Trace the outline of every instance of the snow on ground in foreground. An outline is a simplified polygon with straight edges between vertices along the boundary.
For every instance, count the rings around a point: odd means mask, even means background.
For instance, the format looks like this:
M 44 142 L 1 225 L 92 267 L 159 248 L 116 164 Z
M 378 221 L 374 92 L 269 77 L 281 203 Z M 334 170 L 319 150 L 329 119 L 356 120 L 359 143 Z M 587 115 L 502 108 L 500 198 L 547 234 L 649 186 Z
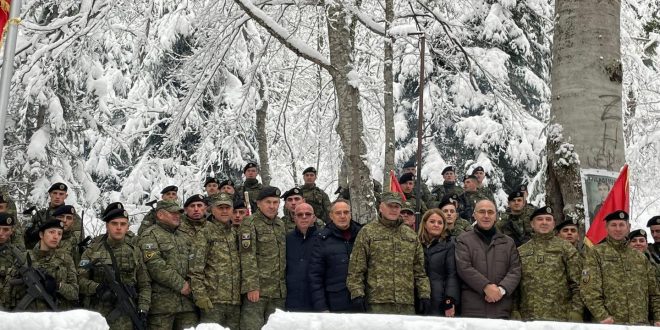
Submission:
M 605 326 L 598 324 L 584 324 L 560 322 L 528 322 L 482 319 L 411 316 L 364 314 L 299 313 L 284 312 L 277 310 L 269 319 L 263 330 L 350 330 L 354 329 L 367 330 L 450 330 L 476 329 L 483 330 L 493 329 L 502 330 L 548 330 L 557 329 L 588 330 L 605 329 L 609 330 L 638 329 L 654 329 L 650 327 L 615 325 Z
M 52 312 L 28 313 L 14 313 L 0 312 L 0 329 L 25 330 L 41 330 L 45 329 L 52 330 L 72 330 L 76 329 L 87 330 L 105 330 L 109 328 L 105 320 L 99 313 L 85 310 L 75 310 L 71 311 L 54 313 Z
M 223 327 L 218 324 L 213 323 L 202 323 L 204 324 L 199 324 L 197 327 L 193 328 L 185 329 L 188 330 L 230 330 L 230 329 Z

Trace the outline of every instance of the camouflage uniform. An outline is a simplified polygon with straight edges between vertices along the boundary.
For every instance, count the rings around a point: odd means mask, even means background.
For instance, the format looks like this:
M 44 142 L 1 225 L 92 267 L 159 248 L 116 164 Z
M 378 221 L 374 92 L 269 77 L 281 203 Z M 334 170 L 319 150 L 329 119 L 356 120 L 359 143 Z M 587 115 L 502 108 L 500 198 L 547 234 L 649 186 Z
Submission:
M 260 183 L 259 183 L 257 179 L 246 179 L 243 185 L 236 187 L 236 192 L 241 199 L 244 199 L 244 192 L 248 192 L 250 203 L 251 213 L 255 213 L 257 209 L 256 202 L 259 193 L 264 186 Z
M 416 204 L 417 202 L 414 193 L 404 193 L 404 194 L 406 198 L 406 202 L 407 202 L 414 206 L 413 207 L 416 211 Z M 420 207 L 420 214 L 423 215 L 428 209 L 425 202 L 422 199 L 420 202 L 421 206 Z
M 213 305 L 211 309 L 201 309 L 201 323 L 216 323 L 231 329 L 239 329 L 240 319 L 241 291 L 240 264 L 237 235 L 236 229 L 229 223 L 225 224 L 210 218 L 206 225 L 198 231 L 193 242 L 193 247 L 195 258 L 192 263 L 190 273 L 192 290 L 195 301 L 199 307 L 199 302 L 205 300 Z
M 149 328 L 158 329 L 182 329 L 195 326 L 197 322 L 197 317 L 192 299 L 180 293 L 187 279 L 189 268 L 189 263 L 193 256 L 193 252 L 191 248 L 191 242 L 187 234 L 159 222 L 144 231 L 139 239 L 139 246 L 142 252 L 143 259 L 151 279 L 152 299 L 153 303 L 149 311 Z
M 65 251 L 70 254 L 73 260 L 75 266 L 80 263 L 81 252 L 78 245 L 82 241 L 80 237 L 81 231 L 76 231 L 71 230 L 63 232 L 62 238 L 59 244 L 58 249 Z
M 314 184 L 304 184 L 300 189 L 301 193 L 305 200 L 305 202 L 309 204 L 313 207 L 316 218 L 324 221 L 325 222 L 329 222 L 329 215 L 330 201 L 328 195 Z
M 281 220 L 285 226 L 286 233 L 288 233 L 294 230 L 295 230 L 296 226 L 293 213 L 288 210 L 285 207 L 284 211 L 284 215 L 281 219 Z
M 268 317 L 277 308 L 283 309 L 286 296 L 285 269 L 286 258 L 285 241 L 285 226 L 279 218 L 269 219 L 265 217 L 261 211 L 257 211 L 254 215 L 244 219 L 239 229 L 240 237 L 241 289 L 241 293 L 245 294 L 251 291 L 259 290 L 260 300 L 256 302 L 251 302 L 244 295 L 241 316 L 241 330 L 261 329 Z
M 115 297 L 105 299 L 96 295 L 96 290 L 99 285 L 104 282 L 104 268 L 100 265 L 108 265 L 114 270 L 111 256 L 108 248 L 111 250 L 117 262 L 116 268 L 121 274 L 114 274 L 118 282 L 127 286 L 136 304 L 138 311 L 149 311 L 152 293 L 150 279 L 139 248 L 130 243 L 127 237 L 120 241 L 113 240 L 106 235 L 102 235 L 100 239 L 96 240 L 82 255 L 78 270 L 78 279 L 81 295 L 86 296 L 86 307 L 98 312 L 105 317 L 111 329 L 120 329 L 133 330 L 133 324 L 129 316 L 123 313 L 112 319 L 108 319 L 109 315 L 116 307 Z
M 482 186 L 477 189 L 477 192 L 482 196 L 494 202 L 495 202 L 494 195 L 492 191 L 490 186 Z
M 24 229 L 22 224 L 20 220 L 13 223 L 13 231 L 12 235 L 10 239 L 10 243 L 15 247 L 22 251 L 25 251 L 25 246 Z M 1 198 L 0 199 L 0 203 L 7 203 L 7 208 L 5 212 L 8 214 L 13 215 L 15 220 L 17 217 L 17 208 L 15 203 L 6 191 L 0 191 Z
M 528 213 L 526 209 L 523 209 L 521 213 L 516 216 L 509 211 L 502 213 L 500 219 L 496 222 L 496 226 L 499 231 L 513 239 L 517 247 L 519 247 L 530 239 L 533 232 L 529 218 L 532 213 Z
M 450 184 L 446 183 L 433 189 L 432 193 L 432 207 L 437 207 L 440 202 L 447 196 L 455 195 L 459 196 L 464 193 L 464 190 L 454 182 Z
M 0 310 L 6 309 L 10 302 L 8 299 L 10 290 L 8 281 L 11 278 L 10 273 L 12 269 L 16 265 L 22 265 L 25 261 L 25 252 L 12 244 L 13 243 L 8 242 L 7 243 L 0 245 Z
M 459 207 L 457 210 L 461 218 L 466 219 L 471 222 L 474 222 L 473 218 L 473 214 L 474 208 L 476 204 L 479 200 L 485 199 L 487 198 L 483 196 L 478 192 L 464 191 L 463 194 L 459 195 L 458 199 L 459 203 Z
M 365 225 L 358 234 L 350 257 L 347 281 L 347 286 L 352 299 L 363 297 L 368 305 L 369 312 L 379 313 L 414 314 L 415 292 L 419 298 L 430 298 L 430 284 L 424 268 L 424 254 L 423 249 L 414 231 L 400 221 L 389 221 L 380 218 Z
M 25 247 L 30 248 L 34 246 L 39 240 L 39 236 L 38 231 L 39 227 L 54 217 L 53 216 L 54 211 L 61 205 L 47 208 L 40 210 L 33 215 L 30 224 L 26 227 L 25 232 Z M 83 233 L 81 231 L 81 223 L 82 221 L 78 214 L 74 214 L 74 222 L 72 226 L 72 230 L 78 237 L 82 237 Z
M 148 228 L 152 226 L 156 223 L 156 211 L 155 209 L 151 209 L 143 218 L 140 226 L 138 229 L 138 236 L 141 236 L 144 231 Z
M 188 237 L 188 239 L 192 242 L 196 235 L 201 230 L 205 227 L 207 223 L 206 219 L 200 219 L 199 221 L 195 221 L 191 220 L 186 216 L 182 214 L 181 217 L 181 224 L 178 228 L 178 231 L 185 233 Z
M 563 321 L 582 322 L 583 305 L 579 292 L 581 261 L 577 250 L 569 243 L 555 236 L 553 232 L 546 234 L 533 233 L 532 239 L 518 248 L 522 269 L 522 275 L 519 288 L 516 292 L 518 300 L 515 305 L 520 313 L 521 318 L 526 321 L 533 320 Z
M 649 325 L 649 312 L 655 320 L 660 320 L 660 297 L 655 275 L 655 270 L 648 260 L 639 252 L 628 247 L 626 240 L 616 241 L 608 237 L 604 242 L 592 248 L 588 251 L 582 274 L 581 293 L 586 306 L 594 317 L 594 321 L 601 321 L 611 316 L 616 324 L 630 324 Z
M 449 231 L 450 235 L 454 237 L 459 237 L 457 236 L 467 231 L 471 231 L 474 227 L 468 221 L 462 218 L 459 218 L 455 220 L 454 228 Z

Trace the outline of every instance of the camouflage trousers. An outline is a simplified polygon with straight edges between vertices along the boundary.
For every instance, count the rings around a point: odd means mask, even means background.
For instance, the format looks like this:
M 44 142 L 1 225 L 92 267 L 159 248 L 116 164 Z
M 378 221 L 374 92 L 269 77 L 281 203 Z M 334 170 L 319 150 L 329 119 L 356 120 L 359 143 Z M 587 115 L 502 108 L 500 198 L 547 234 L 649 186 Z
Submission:
M 415 315 L 415 310 L 413 305 L 401 304 L 387 303 L 382 304 L 372 304 L 368 305 L 368 312 L 374 314 L 389 314 L 410 315 Z
M 215 323 L 219 324 L 224 327 L 233 330 L 238 330 L 239 328 L 241 316 L 241 305 L 235 305 L 214 303 L 212 309 L 208 310 L 201 310 L 200 323 Z
M 192 311 L 188 312 L 169 313 L 153 314 L 148 314 L 148 328 L 155 330 L 161 330 L 172 329 L 181 330 L 196 326 L 198 322 L 198 318 L 196 312 Z
M 276 309 L 284 309 L 284 304 L 285 300 L 282 298 L 278 298 L 260 297 L 259 302 L 251 302 L 248 300 L 246 295 L 243 295 L 242 302 L 240 326 L 241 330 L 260 330 L 267 320 L 270 314 L 274 313 Z

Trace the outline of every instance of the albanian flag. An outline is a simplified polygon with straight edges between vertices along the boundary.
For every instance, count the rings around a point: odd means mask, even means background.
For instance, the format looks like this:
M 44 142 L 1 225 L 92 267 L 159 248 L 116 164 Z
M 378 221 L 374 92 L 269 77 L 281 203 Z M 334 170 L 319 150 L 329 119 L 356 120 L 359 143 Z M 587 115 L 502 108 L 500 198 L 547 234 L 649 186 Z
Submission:
M 621 210 L 625 211 L 629 214 L 629 192 L 628 169 L 628 165 L 625 164 L 609 193 L 604 201 L 602 206 L 596 215 L 595 215 L 590 227 L 584 238 L 584 243 L 588 246 L 592 246 L 600 242 L 607 237 L 606 224 L 604 218 L 609 214 L 616 211 Z
M 4 38 L 3 38 L 7 27 L 7 23 L 9 19 L 9 15 L 11 0 L 0 0 L 0 29 L 2 32 L 0 35 L 0 44 L 1 44 Z
M 391 170 L 390 173 L 390 192 L 394 192 L 398 193 L 401 197 L 402 201 L 406 201 L 406 198 L 404 193 L 393 170 Z

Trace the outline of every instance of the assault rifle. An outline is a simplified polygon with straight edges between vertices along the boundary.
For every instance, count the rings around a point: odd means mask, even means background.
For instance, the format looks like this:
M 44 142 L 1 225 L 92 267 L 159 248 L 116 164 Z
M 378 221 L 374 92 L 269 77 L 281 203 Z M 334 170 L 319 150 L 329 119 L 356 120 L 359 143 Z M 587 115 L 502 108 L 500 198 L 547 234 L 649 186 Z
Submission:
M 116 274 L 111 266 L 106 264 L 102 264 L 104 275 L 104 283 L 117 298 L 116 307 L 109 313 L 108 318 L 109 320 L 113 320 L 122 315 L 128 315 L 134 325 L 134 329 L 141 330 L 146 330 L 145 326 L 140 319 L 135 301 L 133 300 L 137 295 L 133 288 L 127 288 L 126 285 L 121 284 L 116 278 Z
M 42 299 L 52 311 L 57 311 L 57 306 L 53 298 L 46 290 L 43 284 L 46 277 L 43 271 L 34 268 L 31 264 L 31 260 L 29 254 L 27 256 L 26 262 L 21 265 L 18 270 L 21 276 L 21 279 L 14 279 L 9 282 L 13 285 L 23 284 L 27 287 L 27 291 L 25 295 L 18 303 L 14 310 L 15 311 L 24 311 L 35 299 Z

